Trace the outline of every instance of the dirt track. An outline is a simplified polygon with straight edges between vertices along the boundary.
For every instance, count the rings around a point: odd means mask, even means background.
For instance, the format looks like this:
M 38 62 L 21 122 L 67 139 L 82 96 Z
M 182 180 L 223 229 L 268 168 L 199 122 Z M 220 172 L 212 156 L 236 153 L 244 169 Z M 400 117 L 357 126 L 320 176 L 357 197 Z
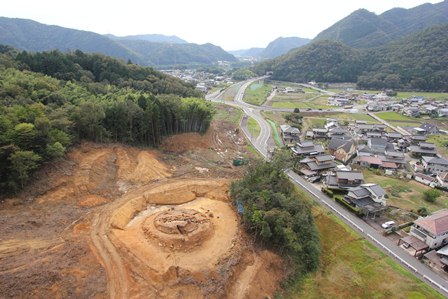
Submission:
M 272 295 L 283 273 L 281 259 L 269 252 L 256 250 L 241 228 L 237 215 L 227 196 L 229 178 L 239 176 L 242 170 L 230 165 L 232 155 L 239 155 L 241 150 L 240 141 L 230 130 L 219 132 L 213 129 L 206 136 L 188 135 L 169 139 L 164 148 L 176 154 L 156 152 L 118 145 L 105 146 L 85 143 L 74 149 L 65 160 L 48 166 L 37 174 L 39 178 L 16 198 L 12 198 L 0 205 L 0 280 L 1 298 L 31 297 L 36 298 L 256 298 Z M 184 144 L 182 150 L 174 144 Z

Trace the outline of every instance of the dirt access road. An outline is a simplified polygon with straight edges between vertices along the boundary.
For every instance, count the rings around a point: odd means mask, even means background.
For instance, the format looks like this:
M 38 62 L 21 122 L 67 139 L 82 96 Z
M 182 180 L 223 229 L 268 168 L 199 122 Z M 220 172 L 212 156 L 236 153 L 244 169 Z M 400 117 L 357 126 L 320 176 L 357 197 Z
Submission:
M 18 197 L 6 199 L 0 206 L 0 280 L 1 298 L 200 298 L 258 298 L 272 295 L 283 275 L 282 263 L 279 257 L 270 252 L 256 248 L 241 228 L 240 221 L 227 195 L 230 179 L 241 176 L 244 169 L 231 166 L 231 158 L 244 152 L 244 139 L 237 135 L 230 124 L 217 128 L 215 123 L 207 135 L 187 134 L 169 138 L 162 146 L 163 152 L 116 145 L 81 144 L 68 154 L 67 159 L 48 165 L 37 174 L 35 179 Z

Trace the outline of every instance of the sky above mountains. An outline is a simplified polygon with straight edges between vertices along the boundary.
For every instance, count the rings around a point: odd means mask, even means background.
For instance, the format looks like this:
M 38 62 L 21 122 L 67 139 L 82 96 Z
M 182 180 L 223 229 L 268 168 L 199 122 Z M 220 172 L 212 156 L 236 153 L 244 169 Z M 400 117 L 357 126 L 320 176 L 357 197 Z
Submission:
M 424 3 L 437 3 L 442 1 L 408 0 L 343 0 L 339 1 L 323 0 L 299 1 L 289 0 L 263 1 L 252 1 L 230 0 L 223 1 L 189 0 L 158 0 L 154 1 L 122 0 L 88 0 L 67 1 L 61 0 L 15 0 L 2 2 L 0 15 L 6 17 L 31 19 L 45 24 L 90 31 L 102 34 L 110 33 L 118 36 L 155 33 L 169 35 L 175 35 L 190 42 L 201 44 L 209 42 L 222 47 L 226 50 L 233 50 L 254 47 L 264 47 L 271 41 L 279 37 L 295 36 L 305 38 L 313 38 L 320 32 L 357 9 L 364 8 L 378 14 L 395 7 L 411 8 Z

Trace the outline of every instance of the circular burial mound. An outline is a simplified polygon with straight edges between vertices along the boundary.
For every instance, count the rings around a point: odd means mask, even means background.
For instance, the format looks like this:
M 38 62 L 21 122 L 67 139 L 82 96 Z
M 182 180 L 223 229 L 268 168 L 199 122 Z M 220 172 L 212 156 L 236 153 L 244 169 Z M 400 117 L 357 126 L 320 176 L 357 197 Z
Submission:
M 160 212 L 146 219 L 142 227 L 146 238 L 150 240 L 155 240 L 162 245 L 175 250 L 185 250 L 201 244 L 211 236 L 213 232 L 213 225 L 208 216 L 196 210 L 192 209 L 178 208 L 179 209 L 172 208 L 166 211 Z

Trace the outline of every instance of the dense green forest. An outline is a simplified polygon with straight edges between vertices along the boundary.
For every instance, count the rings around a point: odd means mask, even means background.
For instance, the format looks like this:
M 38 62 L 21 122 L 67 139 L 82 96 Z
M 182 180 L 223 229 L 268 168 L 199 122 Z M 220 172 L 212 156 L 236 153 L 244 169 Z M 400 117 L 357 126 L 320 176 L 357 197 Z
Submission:
M 275 154 L 272 162 L 260 161 L 250 166 L 244 178 L 231 184 L 231 196 L 243 212 L 243 220 L 248 230 L 256 236 L 258 240 L 275 249 L 282 255 L 293 262 L 288 264 L 288 269 L 294 274 L 305 274 L 316 269 L 319 264 L 320 244 L 318 233 L 314 224 L 309 203 L 302 198 L 293 185 L 288 179 L 283 171 L 291 161 L 289 152 L 281 152 L 281 154 Z
M 395 42 L 378 48 L 360 50 L 351 48 L 335 41 L 317 41 L 293 51 L 276 59 L 267 61 L 254 66 L 253 70 L 260 75 L 264 74 L 268 71 L 273 71 L 272 79 L 299 82 L 307 82 L 312 80 L 320 82 L 356 82 L 360 88 L 369 89 L 382 89 L 386 88 L 437 91 L 448 91 L 448 85 L 448 34 L 448 25 L 439 25 L 419 32 Z
M 63 54 L 56 52 L 31 54 L 23 52 L 18 54 L 10 48 L 2 46 L 0 52 L 0 192 L 3 196 L 8 192 L 20 190 L 27 181 L 31 173 L 43 163 L 62 156 L 73 143 L 83 139 L 99 142 L 120 142 L 150 146 L 157 146 L 164 136 L 184 132 L 206 132 L 214 113 L 211 105 L 202 99 L 190 97 L 197 94 L 193 87 L 151 69 L 125 64 L 111 58 L 98 55 L 89 55 L 78 51 L 71 54 Z
M 354 12 L 320 33 L 316 36 L 315 41 L 329 40 L 338 41 L 355 48 L 369 48 L 381 46 L 389 43 L 413 33 L 438 25 L 448 24 L 448 0 L 434 4 L 428 3 L 410 9 L 398 8 L 394 8 L 378 15 L 364 9 L 360 9 Z

